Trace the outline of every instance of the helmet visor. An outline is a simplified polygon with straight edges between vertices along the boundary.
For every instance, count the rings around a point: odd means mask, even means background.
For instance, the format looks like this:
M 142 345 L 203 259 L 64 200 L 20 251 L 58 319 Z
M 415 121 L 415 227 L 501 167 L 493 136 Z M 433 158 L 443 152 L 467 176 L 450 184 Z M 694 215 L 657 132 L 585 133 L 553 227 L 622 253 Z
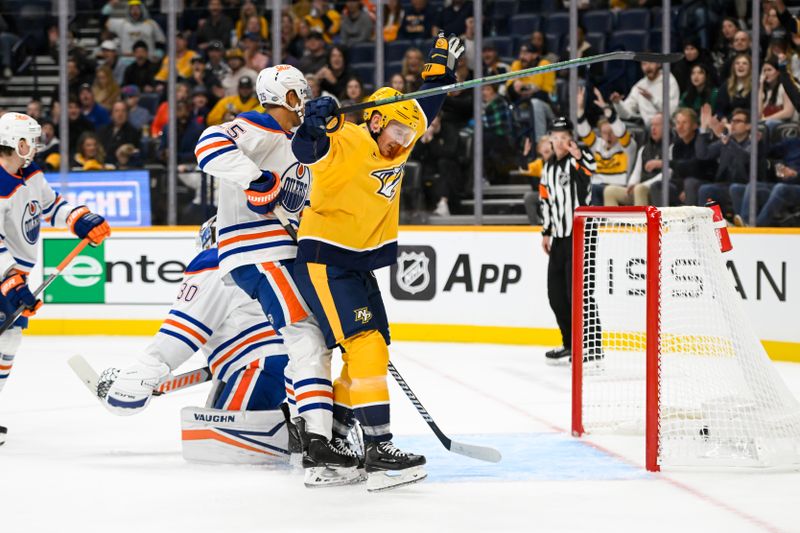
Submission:
M 384 129 L 383 133 L 388 136 L 389 140 L 401 145 L 405 148 L 411 144 L 415 136 L 415 131 L 410 127 L 392 119 Z

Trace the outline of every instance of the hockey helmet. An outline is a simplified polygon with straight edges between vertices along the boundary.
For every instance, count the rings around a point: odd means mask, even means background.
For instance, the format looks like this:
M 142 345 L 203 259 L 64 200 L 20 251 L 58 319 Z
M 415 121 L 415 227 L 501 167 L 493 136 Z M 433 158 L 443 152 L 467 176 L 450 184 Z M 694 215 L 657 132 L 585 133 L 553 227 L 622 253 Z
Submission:
M 281 106 L 302 116 L 304 106 L 311 96 L 311 92 L 305 77 L 301 71 L 290 65 L 281 64 L 263 69 L 258 75 L 256 83 L 256 91 L 258 99 L 262 106 L 272 105 Z M 293 107 L 288 104 L 287 95 L 291 91 L 295 91 L 300 101 L 298 105 Z
M 41 126 L 31 117 L 24 114 L 13 112 L 7 112 L 0 119 L 0 146 L 4 146 L 14 148 L 15 152 L 24 160 L 23 168 L 28 166 L 33 159 L 41 136 Z M 30 148 L 27 154 L 23 155 L 19 153 L 19 141 L 23 139 L 26 140 Z
M 407 147 L 415 137 L 422 119 L 420 107 L 415 101 L 407 100 L 377 107 L 366 108 L 363 113 L 363 118 L 365 122 L 369 122 L 372 117 L 374 112 L 380 113 L 381 119 L 380 126 L 382 130 L 386 129 L 393 120 L 400 125 L 406 127 L 404 136 L 399 129 L 396 133 L 398 136 L 402 135 L 402 138 L 398 138 L 402 145 Z M 368 103 L 391 97 L 403 94 L 390 87 L 382 87 L 370 95 L 367 99 Z
M 207 220 L 201 227 L 196 239 L 196 246 L 202 250 L 206 250 L 214 246 L 217 241 L 217 216 L 215 215 Z

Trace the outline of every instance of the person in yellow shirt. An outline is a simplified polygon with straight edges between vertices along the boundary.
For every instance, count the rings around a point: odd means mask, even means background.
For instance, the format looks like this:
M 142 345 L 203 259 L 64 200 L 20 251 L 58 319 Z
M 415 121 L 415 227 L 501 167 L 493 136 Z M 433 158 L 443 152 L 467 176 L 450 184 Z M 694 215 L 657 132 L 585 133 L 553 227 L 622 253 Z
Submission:
M 188 48 L 188 36 L 186 32 L 178 32 L 176 36 L 176 55 L 177 59 L 176 66 L 177 76 L 183 78 L 190 78 L 192 73 L 192 59 L 198 55 L 196 52 Z M 164 56 L 161 67 L 155 76 L 155 80 L 161 82 L 166 83 L 168 78 L 169 56 Z
M 245 76 L 239 79 L 237 95 L 228 96 L 219 100 L 207 116 L 206 122 L 208 126 L 220 124 L 231 120 L 241 113 L 253 110 L 264 112 L 264 111 L 254 93 L 253 81 L 249 76 Z
M 352 124 L 339 115 L 334 98 L 322 97 L 307 103 L 303 122 L 292 140 L 292 150 L 300 163 L 308 165 L 313 177 L 310 194 L 310 205 L 304 209 L 299 231 L 298 252 L 294 268 L 294 281 L 317 319 L 330 349 L 338 345 L 343 349 L 344 368 L 333 386 L 333 436 L 342 439 L 358 418 L 364 433 L 367 489 L 373 491 L 421 481 L 425 476 L 425 457 L 400 451 L 391 442 L 389 394 L 387 384 L 389 331 L 388 322 L 379 287 L 372 271 L 396 263 L 400 189 L 406 162 L 414 145 L 437 114 L 444 100 L 444 94 L 420 100 L 408 100 L 365 110 L 363 125 Z M 454 68 L 464 49 L 463 43 L 454 34 L 447 38 L 439 34 L 421 74 L 425 82 L 423 89 L 446 85 L 455 81 Z M 368 97 L 371 102 L 401 93 L 384 86 Z
M 519 104 L 530 103 L 533 113 L 534 138 L 538 138 L 547 133 L 547 125 L 555 117 L 549 103 L 555 97 L 556 85 L 556 78 L 555 71 L 518 78 L 507 82 L 507 95 L 512 104 Z M 512 72 L 550 64 L 531 43 L 523 43 L 520 47 L 518 59 L 513 62 L 510 68 Z
M 322 0 L 313 0 L 310 11 L 304 18 L 311 30 L 320 32 L 327 44 L 333 44 L 333 37 L 339 33 L 341 22 L 341 14 L 331 7 L 329 2 Z

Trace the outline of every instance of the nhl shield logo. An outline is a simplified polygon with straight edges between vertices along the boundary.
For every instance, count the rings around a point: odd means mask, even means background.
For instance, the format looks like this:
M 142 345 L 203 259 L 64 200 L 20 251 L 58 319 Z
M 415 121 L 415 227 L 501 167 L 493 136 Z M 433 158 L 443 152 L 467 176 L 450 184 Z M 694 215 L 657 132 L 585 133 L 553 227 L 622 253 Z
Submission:
M 400 246 L 398 260 L 391 268 L 391 293 L 397 300 L 431 300 L 435 294 L 436 253 L 430 246 Z

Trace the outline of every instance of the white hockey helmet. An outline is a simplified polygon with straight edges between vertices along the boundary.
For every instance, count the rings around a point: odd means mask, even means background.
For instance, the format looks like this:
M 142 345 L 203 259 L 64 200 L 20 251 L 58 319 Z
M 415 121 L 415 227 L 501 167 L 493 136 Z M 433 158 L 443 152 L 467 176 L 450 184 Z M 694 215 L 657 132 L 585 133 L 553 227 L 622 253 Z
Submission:
M 196 238 L 196 245 L 201 250 L 206 250 L 216 245 L 217 239 L 217 215 L 215 215 L 203 223 Z
M 311 98 L 311 92 L 304 75 L 301 71 L 291 65 L 281 64 L 263 69 L 258 75 L 256 83 L 256 91 L 258 99 L 262 106 L 273 105 L 281 106 L 296 113 L 302 118 L 304 105 Z M 287 101 L 287 94 L 294 90 L 300 100 L 300 104 L 294 107 L 290 106 Z
M 41 126 L 31 117 L 24 114 L 13 112 L 6 112 L 0 119 L 0 146 L 4 146 L 14 148 L 16 153 L 24 160 L 23 168 L 28 166 L 33 159 L 41 136 Z M 25 138 L 30 148 L 27 154 L 23 155 L 19 153 L 19 141 Z

